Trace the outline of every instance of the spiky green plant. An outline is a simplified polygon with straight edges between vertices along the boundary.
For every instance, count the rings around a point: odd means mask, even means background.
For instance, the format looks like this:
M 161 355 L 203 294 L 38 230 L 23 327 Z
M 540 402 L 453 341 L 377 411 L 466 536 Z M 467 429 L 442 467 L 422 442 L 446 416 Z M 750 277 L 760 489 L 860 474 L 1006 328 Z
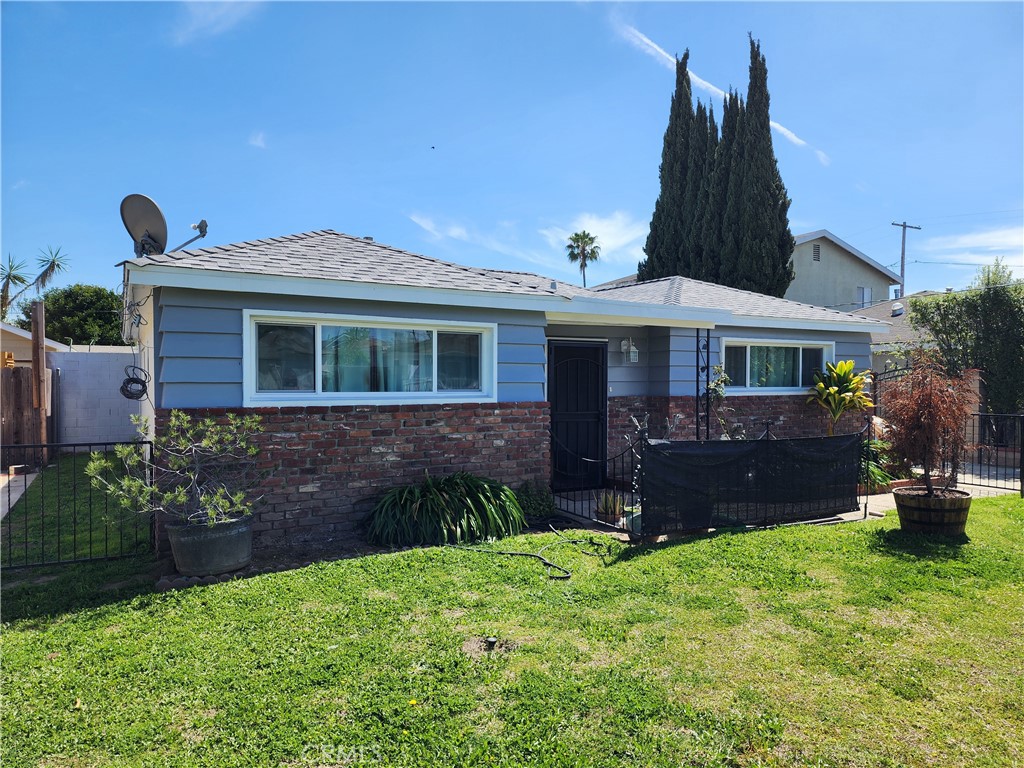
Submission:
M 433 477 L 428 474 L 421 484 L 392 488 L 378 501 L 368 517 L 366 531 L 368 540 L 372 543 L 392 547 L 425 544 L 463 543 L 504 537 L 520 533 L 525 523 L 523 512 L 513 491 L 506 485 L 464 472 L 443 477 Z
M 828 435 L 833 437 L 835 425 L 846 411 L 861 411 L 874 406 L 866 391 L 871 381 L 870 373 L 866 371 L 859 374 L 854 372 L 855 363 L 852 359 L 835 363 L 826 363 L 826 371 L 813 373 L 814 384 L 810 390 L 810 395 L 807 400 L 807 404 L 817 404 L 829 414 Z

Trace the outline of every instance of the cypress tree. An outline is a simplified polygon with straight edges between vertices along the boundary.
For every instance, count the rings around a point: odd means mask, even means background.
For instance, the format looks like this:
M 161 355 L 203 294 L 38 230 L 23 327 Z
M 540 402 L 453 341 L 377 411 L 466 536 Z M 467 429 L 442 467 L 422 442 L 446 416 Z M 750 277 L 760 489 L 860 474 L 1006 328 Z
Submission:
M 747 161 L 745 150 L 746 116 L 745 105 L 737 92 L 730 91 L 727 102 L 727 113 L 723 121 L 723 134 L 720 147 L 725 149 L 719 153 L 717 170 L 721 172 L 720 183 L 724 190 L 720 203 L 720 225 L 716 251 L 712 251 L 712 258 L 716 260 L 717 278 L 713 281 L 725 285 L 737 287 L 739 275 L 739 259 L 743 216 L 745 173 Z
M 770 124 L 766 61 L 760 50 L 760 44 L 750 36 L 750 74 L 745 108 L 742 113 L 739 140 L 742 167 L 735 188 L 730 183 L 730 197 L 738 194 L 737 249 L 735 253 L 723 253 L 723 262 L 735 264 L 724 277 L 723 282 L 734 287 L 782 297 L 794 277 L 791 258 L 795 243 L 788 226 L 788 212 L 790 201 L 780 175 L 773 149 Z
M 702 190 L 705 186 L 705 176 L 707 169 L 708 135 L 709 126 L 707 110 L 702 102 L 698 102 L 691 125 L 689 142 L 688 169 L 681 210 L 686 212 L 688 228 L 680 245 L 680 250 L 674 274 L 692 276 L 699 265 L 703 249 L 701 241 L 702 233 L 702 201 Z
M 648 237 L 644 249 L 646 259 L 638 264 L 638 280 L 649 280 L 677 273 L 678 263 L 692 225 L 692 213 L 683 208 L 688 172 L 690 130 L 694 117 L 691 86 L 688 70 L 688 49 L 676 63 L 676 87 L 672 98 L 668 125 L 665 132 L 660 170 L 660 193 L 655 205 Z

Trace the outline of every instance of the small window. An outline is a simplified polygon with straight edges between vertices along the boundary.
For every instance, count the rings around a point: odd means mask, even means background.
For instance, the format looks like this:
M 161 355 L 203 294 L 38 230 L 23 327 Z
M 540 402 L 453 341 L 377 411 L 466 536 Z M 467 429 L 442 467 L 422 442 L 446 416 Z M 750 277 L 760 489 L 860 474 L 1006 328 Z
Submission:
M 801 350 L 801 385 L 805 387 L 810 387 L 814 385 L 813 376 L 814 373 L 823 371 L 824 367 L 824 352 L 822 348 L 806 347 Z
M 820 262 L 821 260 L 821 248 L 820 244 L 813 244 L 812 249 L 812 257 L 813 261 Z
M 315 327 L 310 325 L 273 324 L 257 323 L 258 362 L 257 379 L 257 392 L 312 392 L 316 390 L 315 375 Z
M 859 308 L 864 308 L 868 306 L 872 303 L 872 287 L 857 287 L 857 300 Z
M 462 391 L 479 392 L 481 388 L 481 335 L 477 333 L 448 333 L 438 332 L 438 391 Z
M 748 389 L 797 389 L 811 386 L 813 382 L 813 372 L 823 370 L 826 350 L 823 346 L 806 344 L 758 343 L 726 343 L 724 351 L 724 369 L 730 380 L 729 387 Z

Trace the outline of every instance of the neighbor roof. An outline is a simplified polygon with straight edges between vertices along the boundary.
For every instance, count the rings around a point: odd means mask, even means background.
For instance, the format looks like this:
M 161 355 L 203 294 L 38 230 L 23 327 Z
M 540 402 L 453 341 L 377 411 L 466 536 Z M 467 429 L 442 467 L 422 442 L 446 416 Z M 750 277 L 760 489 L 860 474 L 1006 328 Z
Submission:
M 883 336 L 872 334 L 872 344 L 920 344 L 924 338 L 924 333 L 912 327 L 909 321 L 909 299 L 942 294 L 935 291 L 920 291 L 900 299 L 890 300 L 857 310 L 854 314 L 865 317 L 885 321 L 891 324 L 891 332 Z M 901 311 L 893 307 L 903 307 Z
M 889 278 L 892 285 L 900 283 L 900 276 L 893 272 L 865 254 L 827 230 L 823 229 L 794 236 L 795 244 L 800 245 L 818 239 L 826 239 L 838 246 Z

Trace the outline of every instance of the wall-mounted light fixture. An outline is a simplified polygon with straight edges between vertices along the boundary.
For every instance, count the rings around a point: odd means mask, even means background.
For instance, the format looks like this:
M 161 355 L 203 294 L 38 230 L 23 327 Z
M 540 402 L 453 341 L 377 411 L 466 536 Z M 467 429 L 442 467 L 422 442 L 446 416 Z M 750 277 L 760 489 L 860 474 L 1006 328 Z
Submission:
M 639 359 L 639 350 L 634 344 L 632 338 L 622 340 L 620 347 L 623 354 L 624 362 L 633 363 L 638 363 Z

